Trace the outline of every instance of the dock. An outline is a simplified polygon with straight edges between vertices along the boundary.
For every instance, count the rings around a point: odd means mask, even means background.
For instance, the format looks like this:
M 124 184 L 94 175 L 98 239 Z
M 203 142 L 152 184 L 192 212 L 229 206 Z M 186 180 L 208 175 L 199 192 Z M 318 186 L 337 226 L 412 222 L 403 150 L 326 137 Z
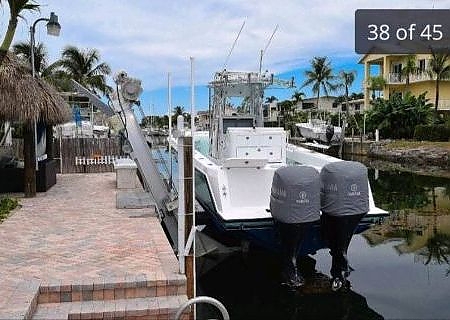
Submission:
M 21 208 L 14 210 L 11 216 L 0 225 L 0 319 L 153 319 L 171 319 L 181 304 L 186 301 L 186 277 L 178 273 L 178 262 L 153 208 L 135 209 L 116 209 L 116 177 L 114 173 L 57 175 L 57 184 L 45 193 L 40 193 L 34 198 L 20 198 Z

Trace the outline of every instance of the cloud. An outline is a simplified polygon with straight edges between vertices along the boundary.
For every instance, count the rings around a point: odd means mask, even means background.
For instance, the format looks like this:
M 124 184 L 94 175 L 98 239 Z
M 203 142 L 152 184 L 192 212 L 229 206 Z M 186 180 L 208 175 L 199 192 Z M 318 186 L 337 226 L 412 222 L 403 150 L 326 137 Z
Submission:
M 264 48 L 276 25 L 280 25 L 263 59 L 264 68 L 276 73 L 307 67 L 309 60 L 315 55 L 327 55 L 332 58 L 354 55 L 354 11 L 360 8 L 449 8 L 450 1 L 399 0 L 395 1 L 387 0 L 369 1 L 349 0 L 337 2 L 333 0 L 312 1 L 290 0 L 270 0 L 262 2 L 258 0 L 207 0 L 197 1 L 177 0 L 167 1 L 157 0 L 109 1 L 67 0 L 43 0 L 40 16 L 48 16 L 50 11 L 58 13 L 62 29 L 59 39 L 49 39 L 42 24 L 37 34 L 37 40 L 45 42 L 53 59 L 57 59 L 63 46 L 70 44 L 83 48 L 98 48 L 104 60 L 111 65 L 113 70 L 126 69 L 129 74 L 142 79 L 147 89 L 156 89 L 166 86 L 166 72 L 172 72 L 174 85 L 187 85 L 189 81 L 189 57 L 194 56 L 196 60 L 196 83 L 205 83 L 212 78 L 214 72 L 222 68 L 231 46 L 243 22 L 245 26 L 228 63 L 227 69 L 258 70 L 260 50 Z M 28 39 L 28 26 L 21 21 L 17 31 L 16 41 Z M 4 32 L 8 13 L 5 5 L 0 14 L 0 35 Z M 39 16 L 27 14 L 28 24 Z

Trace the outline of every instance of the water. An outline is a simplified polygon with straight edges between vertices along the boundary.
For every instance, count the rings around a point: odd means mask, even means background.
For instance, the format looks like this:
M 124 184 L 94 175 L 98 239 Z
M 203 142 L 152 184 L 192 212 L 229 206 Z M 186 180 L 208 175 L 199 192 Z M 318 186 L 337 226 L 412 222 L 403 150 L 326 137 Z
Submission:
M 450 179 L 433 177 L 394 171 L 377 171 L 370 169 L 369 174 L 375 203 L 392 214 L 382 222 L 361 234 L 354 236 L 348 252 L 350 264 L 356 270 L 350 274 L 351 290 L 345 293 L 330 293 L 328 279 L 331 263 L 328 249 L 319 250 L 310 261 L 306 261 L 301 268 L 308 274 L 306 287 L 301 293 L 287 290 L 279 284 L 280 265 L 278 257 L 252 247 L 248 253 L 237 253 L 226 255 L 217 255 L 197 259 L 197 294 L 215 297 L 227 307 L 233 320 L 242 319 L 425 319 L 450 319 Z M 202 305 L 198 309 L 199 319 L 220 318 L 214 308 Z
M 391 319 L 450 319 L 450 179 L 421 176 L 409 173 L 378 171 L 375 181 L 375 170 L 370 170 L 371 184 L 376 204 L 391 212 L 391 216 L 362 234 L 354 236 L 348 252 L 350 263 L 355 270 L 350 276 L 351 291 L 346 293 L 332 293 L 327 290 L 328 283 L 325 276 L 329 275 L 331 264 L 328 250 L 321 250 L 314 256 L 316 273 L 311 273 L 305 292 L 292 292 L 279 285 L 279 265 L 277 257 L 255 249 L 245 254 L 241 253 L 197 259 L 198 273 L 198 294 L 208 295 L 217 298 L 225 304 L 229 311 L 232 319 Z M 215 315 L 213 308 L 201 307 L 198 312 L 202 320 Z M 311 260 L 308 267 L 314 266 Z

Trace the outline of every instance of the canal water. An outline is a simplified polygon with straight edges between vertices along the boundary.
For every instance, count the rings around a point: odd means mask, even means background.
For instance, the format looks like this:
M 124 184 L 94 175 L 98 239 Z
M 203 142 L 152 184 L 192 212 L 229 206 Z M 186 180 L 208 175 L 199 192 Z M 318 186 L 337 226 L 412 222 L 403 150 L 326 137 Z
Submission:
M 303 269 L 311 280 L 306 282 L 310 287 L 301 292 L 288 290 L 279 284 L 280 265 L 276 256 L 253 248 L 248 252 L 197 259 L 198 273 L 198 294 L 212 296 L 222 301 L 229 311 L 232 319 L 430 319 L 450 319 L 450 179 L 432 177 L 392 171 L 377 171 L 370 169 L 369 174 L 376 204 L 392 213 L 389 217 L 365 232 L 354 236 L 348 252 L 350 263 L 354 270 L 349 277 L 351 288 L 348 292 L 334 293 L 327 290 L 331 260 L 327 249 L 321 249 Z M 215 310 L 208 307 L 201 307 L 198 314 L 205 319 L 215 316 Z
M 330 291 L 328 281 L 331 259 L 327 249 L 322 249 L 300 266 L 306 277 L 306 287 L 300 291 L 291 291 L 279 284 L 280 264 L 277 256 L 250 246 L 249 252 L 238 252 L 197 258 L 197 295 L 206 295 L 219 299 L 229 310 L 232 320 L 245 319 L 404 319 L 450 319 L 450 179 L 393 171 L 368 170 L 375 202 L 378 206 L 390 212 L 389 216 L 362 233 L 354 236 L 348 251 L 350 265 L 354 270 L 349 277 L 351 288 L 344 292 L 335 293 Z M 220 318 L 215 309 L 202 304 L 198 309 L 198 319 Z

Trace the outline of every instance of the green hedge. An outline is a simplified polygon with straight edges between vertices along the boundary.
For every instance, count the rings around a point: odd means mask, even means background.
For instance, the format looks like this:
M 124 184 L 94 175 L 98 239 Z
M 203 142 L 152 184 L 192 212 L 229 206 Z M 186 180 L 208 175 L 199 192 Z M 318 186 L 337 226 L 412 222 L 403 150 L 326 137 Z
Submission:
M 415 127 L 414 135 L 414 139 L 418 141 L 450 141 L 450 127 L 445 125 L 419 125 Z
M 7 218 L 11 210 L 15 209 L 18 205 L 18 199 L 4 198 L 0 200 L 0 222 Z

